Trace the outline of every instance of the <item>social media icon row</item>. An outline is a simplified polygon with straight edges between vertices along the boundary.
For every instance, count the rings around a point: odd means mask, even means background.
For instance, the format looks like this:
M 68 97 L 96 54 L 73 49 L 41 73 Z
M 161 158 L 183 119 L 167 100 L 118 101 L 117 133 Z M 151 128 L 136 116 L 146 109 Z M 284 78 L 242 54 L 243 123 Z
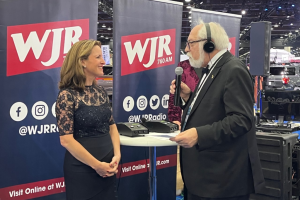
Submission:
M 26 105 L 22 102 L 17 102 L 13 104 L 10 109 L 10 114 L 11 118 L 15 121 L 21 121 L 25 119 L 28 113 L 28 109 Z M 48 106 L 45 102 L 41 101 L 37 101 L 32 107 L 31 112 L 33 117 L 37 120 L 41 120 L 45 118 L 48 114 L 49 111 Z M 55 102 L 52 106 L 52 113 L 55 118 L 56 116 L 55 111 L 55 107 L 56 103 Z
M 144 96 L 143 95 L 139 97 L 138 98 L 136 102 L 137 108 L 141 111 L 145 110 L 147 107 L 149 102 L 149 104 L 150 108 L 154 110 L 158 109 L 158 108 L 160 105 L 161 104 L 163 108 L 168 108 L 169 94 L 165 94 L 161 100 L 157 95 L 153 95 L 148 102 L 148 99 Z M 125 111 L 129 112 L 134 108 L 135 104 L 133 97 L 129 96 L 128 96 L 124 98 L 123 103 L 123 107 Z

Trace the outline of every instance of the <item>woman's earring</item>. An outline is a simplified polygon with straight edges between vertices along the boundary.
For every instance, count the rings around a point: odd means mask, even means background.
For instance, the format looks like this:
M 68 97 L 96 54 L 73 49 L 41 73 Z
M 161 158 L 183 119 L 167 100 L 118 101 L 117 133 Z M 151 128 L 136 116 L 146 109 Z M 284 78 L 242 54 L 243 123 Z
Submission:
M 82 66 L 85 68 L 86 68 L 86 66 Z

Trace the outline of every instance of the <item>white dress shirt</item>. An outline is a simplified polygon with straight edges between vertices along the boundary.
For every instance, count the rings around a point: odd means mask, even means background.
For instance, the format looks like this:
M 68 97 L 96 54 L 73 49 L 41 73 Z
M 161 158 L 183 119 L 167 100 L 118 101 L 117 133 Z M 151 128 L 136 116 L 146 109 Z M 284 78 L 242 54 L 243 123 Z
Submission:
M 195 96 L 191 105 L 191 110 L 201 90 L 207 79 L 213 70 L 214 68 L 225 52 L 227 52 L 227 49 L 224 49 L 220 51 L 209 61 L 207 68 L 208 66 L 209 72 L 208 74 L 202 74 L 202 77 L 199 85 L 195 90 L 194 92 L 197 92 Z M 183 107 L 185 104 L 185 102 L 182 98 L 182 103 Z

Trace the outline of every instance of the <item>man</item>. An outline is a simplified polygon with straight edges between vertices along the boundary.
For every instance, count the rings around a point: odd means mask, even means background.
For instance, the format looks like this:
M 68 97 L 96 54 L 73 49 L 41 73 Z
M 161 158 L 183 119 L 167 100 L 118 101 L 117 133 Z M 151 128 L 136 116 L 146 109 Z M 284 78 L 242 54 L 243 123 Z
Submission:
M 227 50 L 229 40 L 225 31 L 219 24 L 215 23 L 204 24 L 200 22 L 190 33 L 185 51 L 189 57 L 190 63 L 193 67 L 204 69 L 203 74 L 194 92 L 184 83 L 181 84 L 181 96 L 184 110 L 181 124 L 182 132 L 170 140 L 177 142 L 181 147 L 181 168 L 183 180 L 187 191 L 187 200 L 248 200 L 250 193 L 256 192 L 264 186 L 264 179 L 262 174 L 256 141 L 253 111 L 253 84 L 251 80 L 251 76 L 244 64 L 237 58 L 230 54 Z M 170 87 L 170 93 L 174 94 L 175 90 L 175 80 L 173 80 Z

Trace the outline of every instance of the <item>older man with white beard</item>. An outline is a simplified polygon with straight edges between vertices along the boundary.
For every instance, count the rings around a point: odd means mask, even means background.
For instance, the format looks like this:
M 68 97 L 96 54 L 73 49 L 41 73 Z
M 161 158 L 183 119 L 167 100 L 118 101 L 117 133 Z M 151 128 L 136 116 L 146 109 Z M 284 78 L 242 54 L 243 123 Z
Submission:
M 198 68 L 202 68 L 203 74 L 194 92 L 185 84 L 181 82 L 181 89 L 182 107 L 184 110 L 181 124 L 182 132 L 170 140 L 178 143 L 181 147 L 180 152 L 181 157 L 180 161 L 183 180 L 186 188 L 185 200 L 248 200 L 250 193 L 256 192 L 263 187 L 264 182 L 259 159 L 255 134 L 254 118 L 253 113 L 253 85 L 251 76 L 246 67 L 242 62 L 227 51 L 229 40 L 225 30 L 218 24 L 212 22 L 208 24 L 201 23 L 193 28 L 189 36 L 185 50 L 190 59 L 189 59 L 191 66 Z M 175 93 L 175 80 L 173 80 L 170 87 L 170 93 Z

